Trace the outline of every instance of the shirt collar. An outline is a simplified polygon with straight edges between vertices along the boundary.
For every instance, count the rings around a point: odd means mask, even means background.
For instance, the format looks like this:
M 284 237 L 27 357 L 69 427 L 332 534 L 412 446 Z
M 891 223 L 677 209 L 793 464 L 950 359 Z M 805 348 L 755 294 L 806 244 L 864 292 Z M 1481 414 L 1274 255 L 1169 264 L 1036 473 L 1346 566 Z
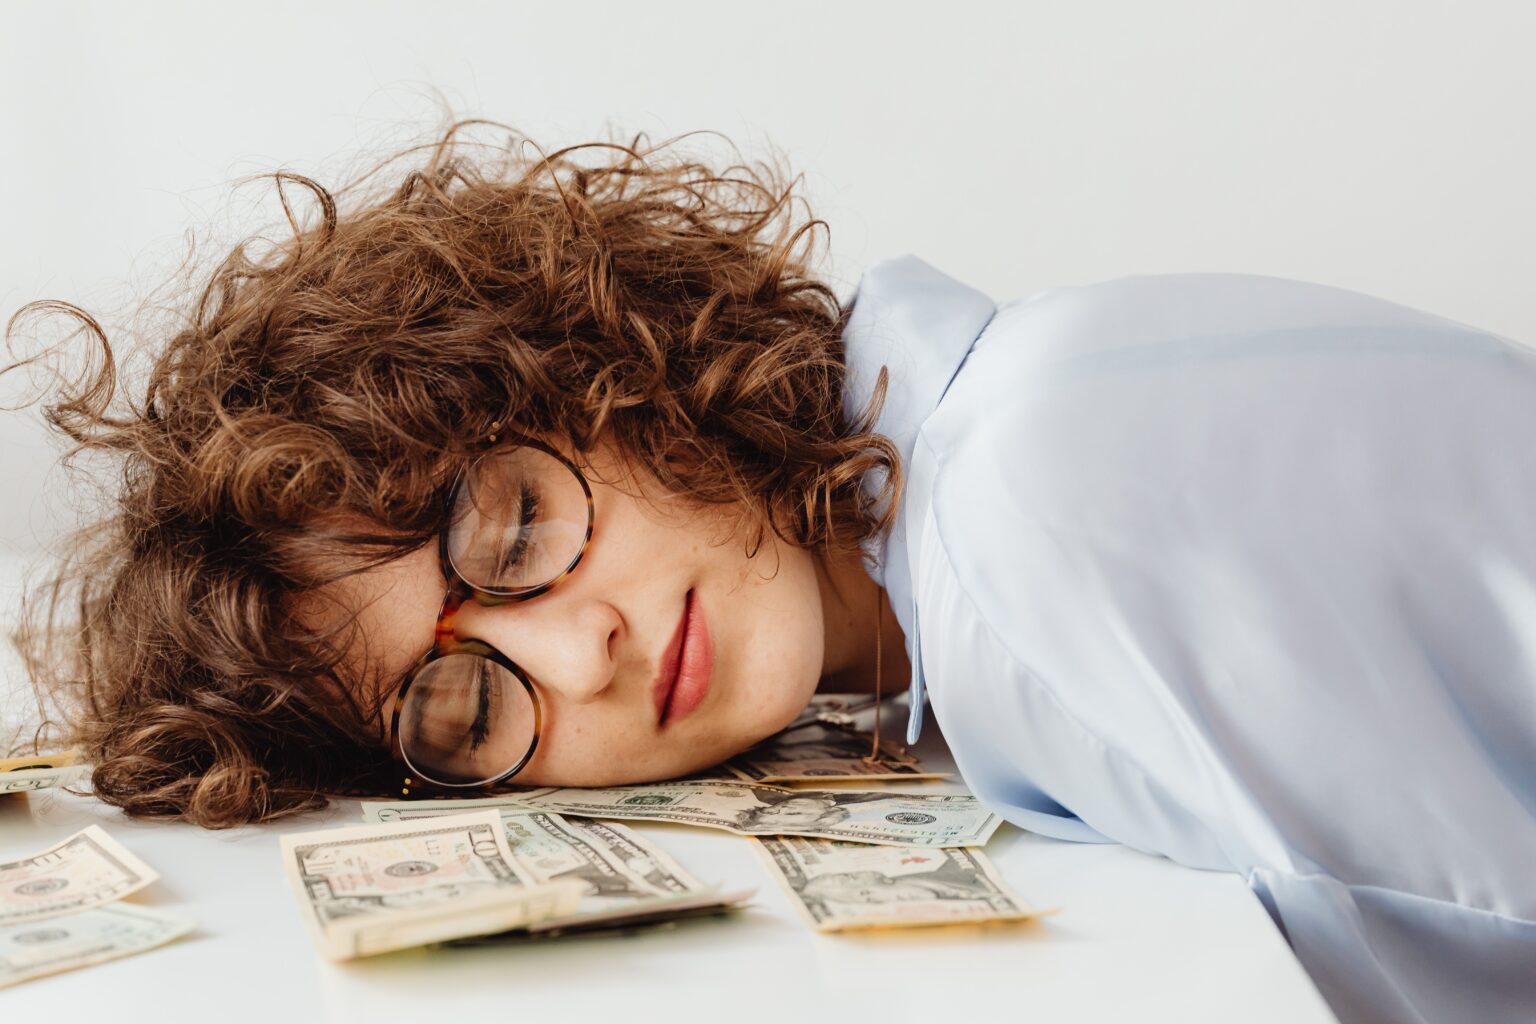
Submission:
M 997 309 L 987 295 L 952 278 L 914 256 L 908 255 L 880 262 L 867 270 L 859 282 L 843 338 L 846 364 L 844 410 L 850 421 L 866 411 L 883 366 L 889 371 L 885 399 L 873 429 L 890 440 L 899 452 L 908 488 L 888 535 L 866 540 L 864 551 L 871 576 L 885 589 L 905 635 L 912 672 L 908 687 L 909 715 L 906 738 L 909 745 L 919 738 L 926 700 L 918 615 L 910 567 L 912 553 L 906 509 L 927 507 L 928 497 L 910 471 L 918 434 L 939 403 L 973 345 Z M 867 491 L 877 496 L 882 479 L 872 473 L 864 482 Z
M 920 427 L 936 407 L 978 336 L 994 314 L 997 306 L 989 296 L 949 276 L 914 255 L 904 255 L 879 262 L 864 271 L 853 297 L 853 306 L 843 337 L 846 368 L 843 412 L 851 420 L 867 409 L 882 367 L 889 369 L 885 400 L 874 429 L 891 441 L 900 453 L 902 466 L 909 466 Z M 866 550 L 877 563 L 875 579 L 885 587 L 887 543 L 881 540 Z M 883 479 L 866 480 L 866 487 L 877 493 Z

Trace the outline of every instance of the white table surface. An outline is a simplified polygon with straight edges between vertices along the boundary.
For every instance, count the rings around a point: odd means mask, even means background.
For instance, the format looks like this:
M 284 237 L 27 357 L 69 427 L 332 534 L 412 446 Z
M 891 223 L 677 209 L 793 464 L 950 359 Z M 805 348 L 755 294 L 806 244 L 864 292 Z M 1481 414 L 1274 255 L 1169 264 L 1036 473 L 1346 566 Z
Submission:
M 1308 1024 L 1335 1020 L 1258 902 L 1236 875 L 1193 870 L 1118 846 L 1076 844 L 1043 838 L 1004 824 L 985 849 L 1006 879 L 1029 901 L 1061 912 L 1029 925 L 818 935 L 804 925 L 741 836 L 674 825 L 629 823 L 703 880 L 759 888 L 750 908 L 733 916 L 681 922 L 670 930 L 626 937 L 579 938 L 496 948 L 418 949 L 337 965 L 317 956 L 281 871 L 276 834 L 361 821 L 355 800 L 298 819 L 216 833 L 177 823 L 134 821 L 91 799 L 62 793 L 0 798 L 0 860 L 39 850 L 90 824 L 100 824 L 163 876 L 132 901 L 185 913 L 200 922 L 192 936 L 141 955 L 0 990 L 0 1021 L 333 1021 L 338 1022 L 567 1020 L 774 1021 L 952 1021 L 1035 1020 Z M 931 765 L 949 761 L 931 718 L 917 752 Z M 928 792 L 957 791 L 959 784 L 939 783 L 911 787 Z

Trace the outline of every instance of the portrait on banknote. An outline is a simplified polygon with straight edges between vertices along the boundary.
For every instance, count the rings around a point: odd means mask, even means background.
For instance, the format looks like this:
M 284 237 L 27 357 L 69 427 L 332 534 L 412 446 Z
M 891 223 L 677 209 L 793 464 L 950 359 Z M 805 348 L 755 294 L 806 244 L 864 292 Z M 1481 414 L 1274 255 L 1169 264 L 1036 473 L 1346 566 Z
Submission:
M 760 805 L 737 812 L 736 823 L 744 829 L 761 830 L 775 826 L 790 831 L 835 825 L 848 819 L 854 806 L 888 798 L 888 794 L 877 792 L 854 792 L 776 793 L 759 789 L 753 792 Z
M 874 904 L 931 899 L 960 900 L 980 898 L 988 894 L 986 890 L 977 884 L 975 876 L 956 871 L 945 872 L 950 863 L 943 857 L 932 857 L 940 862 L 932 871 L 894 876 L 874 871 L 853 871 L 820 875 L 808 880 L 800 891 L 810 899 L 865 904 Z

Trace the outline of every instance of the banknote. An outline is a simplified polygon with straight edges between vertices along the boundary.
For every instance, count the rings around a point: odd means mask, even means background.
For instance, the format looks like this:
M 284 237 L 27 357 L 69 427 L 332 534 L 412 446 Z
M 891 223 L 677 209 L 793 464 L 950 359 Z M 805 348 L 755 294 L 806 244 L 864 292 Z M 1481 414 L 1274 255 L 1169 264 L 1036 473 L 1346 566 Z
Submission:
M 833 695 L 826 694 L 816 694 L 790 725 L 786 727 L 785 732 L 812 723 L 817 723 L 850 727 L 855 724 L 857 715 L 875 706 L 879 702 L 873 695 L 861 694 Z
M 1024 920 L 1038 913 L 1009 889 L 980 850 L 961 848 L 940 850 L 873 846 L 799 837 L 763 837 L 753 844 L 797 907 L 819 931 Z
M 583 887 L 576 881 L 539 882 L 514 862 L 499 815 L 492 810 L 419 822 L 405 822 L 284 835 L 280 842 L 285 872 L 298 897 L 303 914 L 323 955 L 339 960 L 525 926 L 546 918 L 567 915 L 576 909 Z
M 585 888 L 576 913 L 595 914 L 642 899 L 698 892 L 706 887 L 658 848 L 622 825 L 578 817 L 567 818 L 556 813 L 504 811 L 500 813 L 513 859 L 538 883 L 568 878 L 580 881 Z
M 865 760 L 873 752 L 873 735 L 847 726 L 811 721 L 788 728 L 727 762 L 732 771 L 741 779 L 768 783 L 811 782 L 846 779 L 861 782 L 889 780 L 913 781 L 946 778 L 950 773 L 926 772 L 916 758 L 904 753 L 899 745 L 887 740 L 881 741 L 879 761 Z
M 76 749 L 62 752 L 0 759 L 0 795 L 61 787 L 78 781 L 89 770 L 89 766 L 81 763 L 81 752 Z
M 794 790 L 756 783 L 689 780 L 610 788 L 535 788 L 487 798 L 432 801 L 363 801 L 365 821 L 406 821 L 475 809 L 547 810 L 587 817 L 673 822 L 720 829 L 741 835 L 804 835 L 866 843 L 905 846 L 950 847 L 984 845 L 1001 822 L 971 795 L 926 795 L 880 792 Z
M 667 930 L 686 920 L 724 917 L 740 909 L 740 903 L 733 902 L 714 902 L 699 907 L 665 906 L 651 913 L 637 913 L 610 921 L 564 925 L 540 926 L 539 930 L 527 929 L 495 935 L 450 941 L 451 946 L 514 945 L 560 938 L 585 938 L 624 937 Z
M 35 978 L 140 953 L 180 937 L 193 929 L 195 923 L 177 915 L 129 904 L 116 904 L 82 911 L 49 920 L 0 927 L 0 988 Z
M 579 817 L 567 818 L 554 812 L 501 811 L 508 844 L 517 865 L 538 883 L 572 879 L 584 886 L 578 905 L 571 914 L 542 921 L 517 931 L 532 933 L 555 931 L 563 933 L 625 923 L 657 922 L 741 902 L 753 895 L 755 890 L 722 893 L 717 886 L 705 886 L 656 846 L 620 824 Z M 482 945 L 498 936 L 485 936 L 462 942 Z
M 75 783 L 89 771 L 89 765 L 74 764 L 52 767 L 20 768 L 0 771 L 0 796 L 62 787 Z
M 517 944 L 530 940 L 564 936 L 581 936 L 611 934 L 632 934 L 691 918 L 723 915 L 738 909 L 757 893 L 755 887 L 725 892 L 716 885 L 695 892 L 665 897 L 647 897 L 627 905 L 589 914 L 578 913 L 564 917 L 546 919 L 530 926 L 497 933 L 450 940 L 447 944 L 453 946 L 471 946 Z
M 0 861 L 0 926 L 43 920 L 63 914 L 100 906 L 146 887 L 158 878 L 158 874 L 115 841 L 101 827 L 93 825 L 47 850 L 15 860 Z
M 60 768 L 74 765 L 80 762 L 81 754 L 80 750 L 69 750 L 64 752 L 7 758 L 0 758 L 0 773 L 21 770 L 48 768 Z

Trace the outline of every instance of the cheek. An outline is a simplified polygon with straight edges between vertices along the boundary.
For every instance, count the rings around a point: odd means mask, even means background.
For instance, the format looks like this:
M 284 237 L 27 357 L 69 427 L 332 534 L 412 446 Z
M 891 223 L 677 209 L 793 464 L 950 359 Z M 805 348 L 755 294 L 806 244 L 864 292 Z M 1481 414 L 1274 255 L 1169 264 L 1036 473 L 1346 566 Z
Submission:
M 529 764 L 512 782 L 520 785 L 594 787 L 629 784 L 664 777 L 665 771 L 658 774 L 656 762 L 661 751 L 645 743 L 623 724 L 592 714 L 590 709 L 572 708 L 565 714 L 548 722 L 538 750 Z
M 589 787 L 617 786 L 667 779 L 691 774 L 739 752 L 734 746 L 712 747 L 723 740 L 720 735 L 688 736 L 680 730 L 672 735 L 655 733 L 649 719 L 640 722 L 626 707 L 601 708 L 590 705 L 561 707 L 547 719 L 539 747 L 529 765 L 511 781 L 518 785 Z
M 820 596 L 810 555 L 795 548 L 782 553 L 776 573 L 766 580 L 762 575 L 773 572 L 773 564 L 761 565 L 761 558 L 736 573 L 735 591 L 728 596 L 736 627 L 730 677 L 732 720 L 737 738 L 747 746 L 787 725 L 809 702 L 820 679 L 825 655 L 825 638 Z

